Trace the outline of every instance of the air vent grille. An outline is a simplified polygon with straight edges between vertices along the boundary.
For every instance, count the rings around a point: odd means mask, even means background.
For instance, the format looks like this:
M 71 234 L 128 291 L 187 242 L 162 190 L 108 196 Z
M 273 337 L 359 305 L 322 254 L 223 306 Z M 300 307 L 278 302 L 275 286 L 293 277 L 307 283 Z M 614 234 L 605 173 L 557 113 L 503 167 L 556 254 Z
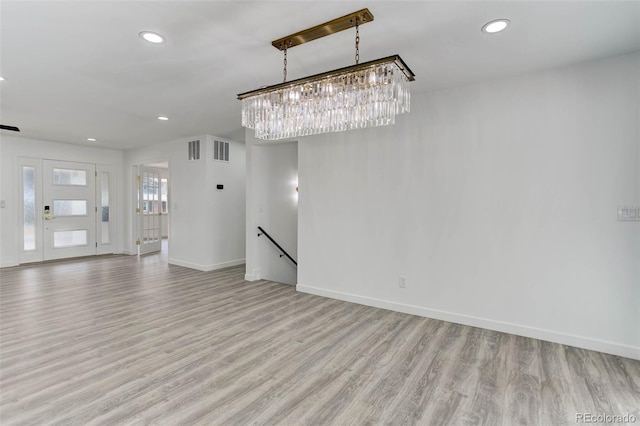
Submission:
M 225 142 L 216 140 L 214 140 L 214 155 L 212 159 L 222 161 L 229 162 L 229 142 Z
M 196 140 L 192 141 L 188 141 L 188 156 L 189 160 L 199 160 L 200 158 L 200 140 Z

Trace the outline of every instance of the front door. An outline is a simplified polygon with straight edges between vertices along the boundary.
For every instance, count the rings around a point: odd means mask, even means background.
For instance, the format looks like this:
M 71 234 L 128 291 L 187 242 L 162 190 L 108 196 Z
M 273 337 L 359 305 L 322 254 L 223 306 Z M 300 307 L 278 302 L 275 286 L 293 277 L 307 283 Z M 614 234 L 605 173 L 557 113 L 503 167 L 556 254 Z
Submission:
M 96 168 L 94 164 L 48 160 L 43 160 L 43 195 L 42 202 L 43 236 L 44 260 L 49 260 L 92 255 L 96 255 L 96 217 L 95 184 Z

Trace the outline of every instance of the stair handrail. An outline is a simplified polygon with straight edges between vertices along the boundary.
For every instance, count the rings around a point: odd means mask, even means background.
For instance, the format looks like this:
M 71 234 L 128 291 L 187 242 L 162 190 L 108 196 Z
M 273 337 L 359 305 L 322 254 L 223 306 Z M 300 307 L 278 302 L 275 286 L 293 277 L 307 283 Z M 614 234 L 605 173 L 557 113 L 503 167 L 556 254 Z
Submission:
M 292 262 L 297 266 L 297 262 L 271 237 L 261 226 L 257 226 L 258 229 L 261 233 L 258 234 L 258 238 L 259 237 L 264 234 L 280 251 L 281 252 L 280 257 L 286 256 Z

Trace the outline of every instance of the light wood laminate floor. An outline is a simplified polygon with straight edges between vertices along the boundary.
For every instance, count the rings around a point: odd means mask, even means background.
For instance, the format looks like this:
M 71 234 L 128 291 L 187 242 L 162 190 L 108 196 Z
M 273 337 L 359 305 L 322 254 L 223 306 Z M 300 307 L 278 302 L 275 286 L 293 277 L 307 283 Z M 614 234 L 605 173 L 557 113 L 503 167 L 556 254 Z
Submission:
M 109 256 L 10 268 L 0 271 L 0 424 L 110 425 L 271 424 L 310 425 L 382 424 L 457 425 L 543 425 L 576 424 L 576 413 L 635 416 L 640 425 L 640 361 L 299 293 L 293 287 L 266 281 L 245 282 L 243 266 L 207 273 L 169 265 L 161 254 L 141 257 Z

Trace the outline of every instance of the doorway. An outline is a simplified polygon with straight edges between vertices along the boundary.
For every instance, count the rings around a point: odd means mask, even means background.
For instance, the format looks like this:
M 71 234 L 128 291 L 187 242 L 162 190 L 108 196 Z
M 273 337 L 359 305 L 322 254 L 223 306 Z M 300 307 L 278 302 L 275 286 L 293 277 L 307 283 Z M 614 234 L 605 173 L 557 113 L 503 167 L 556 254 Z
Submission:
M 169 174 L 168 161 L 138 166 L 136 181 L 136 197 L 137 201 L 136 216 L 136 243 L 138 247 L 138 254 L 143 254 L 160 251 L 168 251 L 169 219 Z
M 294 259 L 298 259 L 298 141 L 263 144 L 254 144 L 249 146 L 251 157 L 249 183 L 248 219 L 251 231 L 256 230 L 259 225 L 262 229 L 260 232 L 247 232 L 247 280 L 262 279 L 293 285 L 298 283 L 297 265 L 284 256 L 281 250 L 266 237 L 256 237 L 265 231 Z

